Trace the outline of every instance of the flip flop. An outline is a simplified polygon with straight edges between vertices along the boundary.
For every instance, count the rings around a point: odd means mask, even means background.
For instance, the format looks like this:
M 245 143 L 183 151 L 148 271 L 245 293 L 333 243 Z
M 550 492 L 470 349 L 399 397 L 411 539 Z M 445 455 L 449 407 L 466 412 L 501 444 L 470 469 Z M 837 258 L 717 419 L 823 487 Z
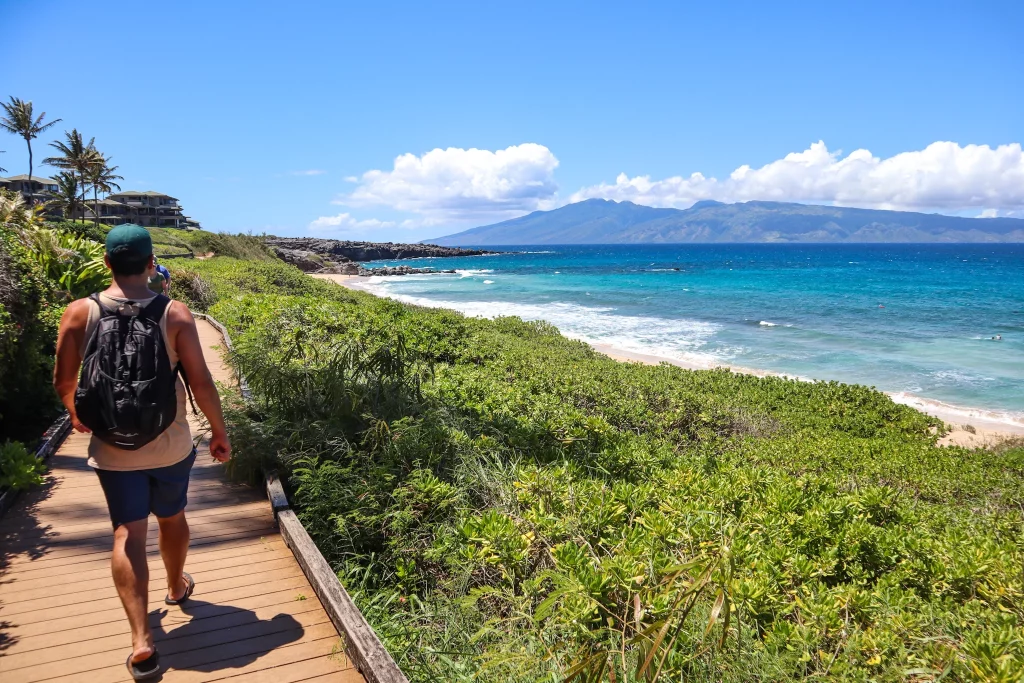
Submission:
M 161 670 L 159 662 L 159 653 L 154 649 L 153 653 L 147 658 L 138 662 L 132 662 L 133 654 L 130 654 L 126 661 L 126 665 L 133 679 L 137 681 L 144 680 L 155 677 L 160 674 Z
M 187 601 L 193 592 L 195 587 L 195 582 L 191 576 L 191 575 L 186 572 L 182 572 L 183 576 L 187 583 L 186 590 L 182 597 L 176 600 L 171 599 L 170 594 L 166 595 L 164 602 L 168 605 L 179 605 Z

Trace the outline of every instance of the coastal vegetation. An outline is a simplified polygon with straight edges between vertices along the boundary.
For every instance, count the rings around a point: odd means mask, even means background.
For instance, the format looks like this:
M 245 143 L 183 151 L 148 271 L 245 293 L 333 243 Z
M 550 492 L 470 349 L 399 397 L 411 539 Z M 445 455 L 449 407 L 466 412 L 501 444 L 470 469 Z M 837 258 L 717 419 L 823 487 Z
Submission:
M 235 476 L 255 482 L 265 468 L 282 471 L 304 524 L 409 678 L 419 681 L 623 681 L 684 680 L 1017 681 L 1024 677 L 1024 450 L 1019 443 L 988 451 L 936 446 L 943 425 L 866 387 L 618 363 L 544 325 L 511 318 L 481 320 L 381 299 L 313 279 L 280 262 L 218 259 L 172 262 L 172 293 L 227 324 L 236 343 L 232 361 L 248 380 L 254 400 L 230 410 Z
M 38 207 L 27 207 L 21 195 L 0 190 L 0 378 L 0 442 L 11 440 L 30 442 L 41 434 L 58 413 L 60 404 L 50 385 L 57 327 L 63 309 L 70 301 L 105 287 L 110 279 L 102 260 L 103 244 L 64 228 L 62 224 L 45 225 Z

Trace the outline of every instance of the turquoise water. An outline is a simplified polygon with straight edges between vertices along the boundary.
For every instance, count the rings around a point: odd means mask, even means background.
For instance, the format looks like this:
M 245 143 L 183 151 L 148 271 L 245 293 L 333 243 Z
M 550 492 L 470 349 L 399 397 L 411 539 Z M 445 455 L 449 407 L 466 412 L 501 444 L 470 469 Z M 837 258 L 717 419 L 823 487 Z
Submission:
M 413 303 L 445 307 L 480 316 L 508 315 L 547 320 L 569 336 L 631 352 L 652 355 L 701 366 L 730 365 L 778 372 L 804 378 L 837 380 L 998 413 L 1012 419 L 1024 418 L 1024 245 L 687 245 L 619 246 L 509 247 L 507 254 L 450 259 L 419 259 L 415 265 L 458 270 L 457 274 L 371 278 L 365 286 L 376 293 Z

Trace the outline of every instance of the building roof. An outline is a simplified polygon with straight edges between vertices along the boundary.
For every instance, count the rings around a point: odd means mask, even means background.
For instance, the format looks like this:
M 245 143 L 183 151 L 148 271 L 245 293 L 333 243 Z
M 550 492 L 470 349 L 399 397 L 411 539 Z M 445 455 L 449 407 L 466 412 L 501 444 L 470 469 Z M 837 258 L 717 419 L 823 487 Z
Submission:
M 138 196 L 161 197 L 178 200 L 176 198 L 163 193 L 152 191 L 119 191 L 108 196 Z
M 20 174 L 8 177 L 0 178 L 0 182 L 23 181 L 27 181 L 29 177 L 27 174 Z M 57 184 L 57 181 L 52 178 L 41 176 L 33 175 L 31 179 L 35 182 L 39 182 L 42 184 Z

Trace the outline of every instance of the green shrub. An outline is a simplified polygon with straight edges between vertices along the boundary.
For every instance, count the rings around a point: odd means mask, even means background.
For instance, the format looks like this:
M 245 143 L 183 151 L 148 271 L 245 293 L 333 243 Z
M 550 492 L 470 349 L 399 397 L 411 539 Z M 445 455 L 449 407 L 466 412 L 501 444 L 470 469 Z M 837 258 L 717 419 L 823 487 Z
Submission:
M 254 261 L 268 261 L 277 259 L 265 244 L 262 237 L 249 234 L 236 234 L 216 233 L 200 230 L 162 229 L 167 235 L 187 245 L 191 250 L 200 255 L 210 254 Z
M 21 232 L 5 224 L 0 224 L 0 379 L 0 438 L 26 440 L 37 437 L 59 413 L 59 403 L 51 385 L 57 326 L 63 309 L 53 298 L 54 284 L 47 280 L 45 272 L 22 242 Z
M 97 225 L 89 221 L 67 220 L 53 222 L 47 222 L 46 227 L 55 231 L 65 233 L 92 240 L 101 244 L 105 242 L 106 235 L 111 226 L 101 224 Z
M 230 329 L 236 348 L 231 361 L 248 377 L 255 401 L 229 413 L 239 475 L 254 477 L 263 466 L 281 469 L 303 522 L 405 672 L 415 681 L 750 680 L 1020 680 L 1024 674 L 1024 513 L 1024 457 L 1019 446 L 980 451 L 936 446 L 936 421 L 866 387 L 618 363 L 558 334 L 550 325 L 507 318 L 490 321 L 378 299 L 313 279 L 282 263 L 216 259 L 187 266 L 203 284 L 202 302 Z
M 36 229 L 23 232 L 29 256 L 41 267 L 46 278 L 54 284 L 64 298 L 70 301 L 101 291 L 110 285 L 111 275 L 104 261 L 104 244 L 74 234 L 47 229 Z
M 0 447 L 0 490 L 5 489 L 23 490 L 42 483 L 42 475 L 46 468 L 42 461 L 38 460 L 35 455 L 27 450 L 24 445 L 18 442 L 6 441 Z

